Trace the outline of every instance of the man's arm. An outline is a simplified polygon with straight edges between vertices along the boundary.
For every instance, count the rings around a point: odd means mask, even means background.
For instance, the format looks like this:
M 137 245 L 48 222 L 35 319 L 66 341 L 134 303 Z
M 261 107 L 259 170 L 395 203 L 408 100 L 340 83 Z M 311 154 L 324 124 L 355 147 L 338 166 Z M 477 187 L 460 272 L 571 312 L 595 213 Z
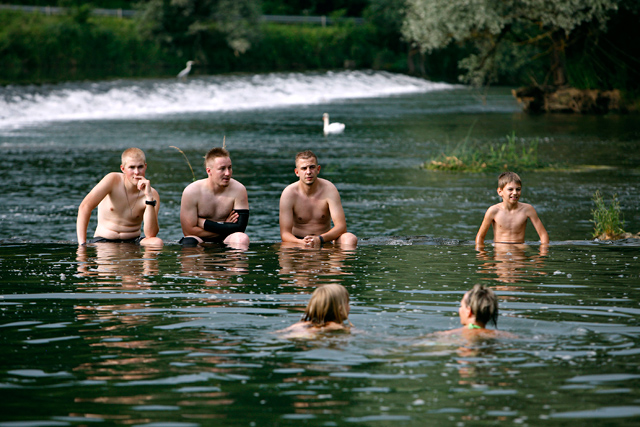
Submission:
M 346 219 L 338 190 L 331 183 L 331 188 L 328 192 L 328 199 L 327 197 L 331 219 L 333 223 L 333 227 L 328 231 L 322 235 L 324 241 L 332 241 L 338 238 L 347 231 Z M 318 241 L 313 243 L 322 244 L 318 236 Z
M 545 245 L 549 244 L 549 237 L 547 232 L 540 219 L 539 218 L 535 209 L 532 205 L 528 211 L 528 216 L 535 228 L 537 232 L 540 239 L 541 244 Z
M 279 221 L 281 238 L 283 242 L 300 243 L 303 241 L 295 237 L 292 232 L 294 221 L 293 204 L 294 206 L 294 196 L 291 187 L 287 187 L 282 193 L 280 200 L 279 211 Z
M 487 233 L 493 222 L 495 218 L 495 209 L 491 207 L 487 209 L 484 217 L 475 239 L 476 248 L 480 248 L 484 246 L 484 241 Z
M 197 222 L 197 226 L 215 235 L 225 237 L 237 232 L 245 232 L 248 223 L 249 215 L 248 195 L 245 187 L 237 182 L 238 187 L 237 194 L 234 200 L 234 204 L 233 208 L 224 222 L 213 221 L 205 218 L 199 217 Z
M 143 218 L 144 224 L 144 233 L 145 237 L 156 237 L 159 231 L 159 226 L 158 217 L 160 206 L 160 200 L 158 192 L 151 187 L 149 196 L 145 195 L 145 200 L 148 201 L 155 200 L 157 206 L 145 205 L 145 209 Z
M 109 194 L 120 179 L 120 174 L 116 173 L 109 173 L 85 196 L 78 209 L 77 223 L 76 224 L 78 244 L 82 245 L 86 243 L 87 229 L 92 212 L 107 195 Z
M 199 226 L 198 225 L 198 212 L 197 207 L 198 191 L 194 184 L 190 184 L 183 192 L 181 201 L 180 216 L 181 226 L 184 236 L 211 237 L 216 234 L 208 232 Z

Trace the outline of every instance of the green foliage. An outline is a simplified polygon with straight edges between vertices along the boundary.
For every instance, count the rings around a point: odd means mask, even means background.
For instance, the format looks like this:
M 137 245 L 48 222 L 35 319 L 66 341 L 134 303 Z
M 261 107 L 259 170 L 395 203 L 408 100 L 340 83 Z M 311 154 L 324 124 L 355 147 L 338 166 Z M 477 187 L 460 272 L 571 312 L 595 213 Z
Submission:
M 141 4 L 141 12 L 139 16 L 139 27 L 142 34 L 151 40 L 187 59 L 194 59 L 203 65 L 219 60 L 209 53 L 225 43 L 237 55 L 245 53 L 258 36 L 258 22 L 260 10 L 257 0 L 178 0 L 173 1 L 157 0 L 150 0 Z
M 593 201 L 595 204 L 595 209 L 591 210 L 592 217 L 594 218 L 590 221 L 594 223 L 594 229 L 593 238 L 599 238 L 610 239 L 625 232 L 623 228 L 624 222 L 621 218 L 620 206 L 616 195 L 614 195 L 610 206 L 606 206 L 602 196 L 598 189 L 593 196 Z
M 0 83 L 17 83 L 50 82 L 88 78 L 99 79 L 134 76 L 150 72 L 158 73 L 156 66 L 165 59 L 155 44 L 140 39 L 133 21 L 113 18 L 90 17 L 86 22 L 79 22 L 72 16 L 46 16 L 39 14 L 26 14 L 8 11 L 0 11 L 0 55 L 4 64 L 0 69 Z
M 183 68 L 187 59 L 194 59 L 190 45 L 175 45 L 144 37 L 138 32 L 139 28 L 134 20 L 92 16 L 83 24 L 67 15 L 50 16 L 0 10 L 0 55 L 3 65 L 0 69 L 0 84 L 19 83 L 37 83 L 89 79 L 133 77 L 159 77 L 174 76 Z M 376 27 L 370 24 L 360 25 L 345 24 L 325 27 L 309 25 L 265 24 L 258 26 L 259 35 L 244 55 L 236 55 L 223 38 L 207 41 L 206 57 L 214 60 L 201 61 L 195 66 L 194 73 L 211 74 L 230 72 L 256 72 L 331 69 L 342 69 L 347 59 L 358 68 L 371 68 L 402 72 L 406 70 L 406 53 L 380 44 Z
M 513 170 L 518 170 L 522 171 L 538 169 L 544 166 L 538 159 L 538 152 L 539 138 L 529 141 L 519 140 L 514 133 L 506 136 L 506 142 L 499 144 L 480 145 L 470 143 L 468 134 L 464 141 L 447 154 L 443 153 L 438 158 L 424 163 L 423 167 L 429 170 L 459 172 L 490 172 Z
M 600 30 L 604 29 L 607 21 L 621 0 L 530 0 L 526 1 L 510 0 L 505 1 L 487 0 L 407 0 L 407 15 L 402 29 L 404 36 L 424 52 L 429 52 L 446 47 L 453 42 L 473 46 L 473 52 L 460 62 L 460 67 L 466 71 L 459 79 L 464 82 L 479 86 L 496 81 L 501 71 L 501 65 L 524 67 L 529 63 L 539 61 L 541 57 L 549 58 L 548 73 L 556 84 L 563 84 L 566 79 L 564 68 L 566 45 L 574 42 L 575 30 L 584 23 L 595 22 Z

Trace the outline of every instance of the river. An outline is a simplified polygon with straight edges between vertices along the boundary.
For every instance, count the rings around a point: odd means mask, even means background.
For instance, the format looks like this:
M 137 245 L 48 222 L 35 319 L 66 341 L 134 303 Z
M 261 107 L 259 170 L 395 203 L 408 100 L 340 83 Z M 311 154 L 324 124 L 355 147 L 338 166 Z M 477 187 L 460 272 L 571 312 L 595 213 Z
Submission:
M 640 417 L 640 315 L 638 294 L 640 243 L 633 239 L 613 243 L 592 241 L 592 195 L 599 189 L 607 201 L 616 193 L 629 232 L 640 232 L 640 123 L 634 115 L 524 115 L 507 88 L 493 88 L 481 95 L 467 88 L 382 72 L 347 71 L 202 77 L 186 80 L 135 80 L 0 88 L 0 284 L 0 385 L 4 406 L 0 426 L 113 424 L 198 426 L 213 425 L 471 425 L 504 423 L 526 425 L 636 425 Z M 509 247 L 489 246 L 477 252 L 472 243 L 487 206 L 498 202 L 496 173 L 459 174 L 424 171 L 420 165 L 469 138 L 478 143 L 501 143 L 513 132 L 524 140 L 539 138 L 540 158 L 563 166 L 562 170 L 523 172 L 522 200 L 535 206 L 552 240 L 548 250 L 540 250 L 534 228 L 527 229 L 527 245 Z M 133 145 L 145 150 L 149 178 L 161 195 L 160 236 L 167 244 L 159 250 L 119 245 L 76 246 L 75 219 L 80 201 L 106 173 L 119 170 L 119 153 Z M 184 153 L 198 178 L 206 177 L 201 156 L 224 140 L 231 153 L 235 177 L 247 187 L 251 212 L 248 233 L 252 241 L 248 251 L 179 247 L 181 190 L 194 179 Z M 318 251 L 284 248 L 279 245 L 278 202 L 282 189 L 295 180 L 293 157 L 304 148 L 317 152 L 323 177 L 337 184 L 350 230 L 361 238 L 358 249 L 351 251 L 328 247 Z M 283 339 L 276 331 L 297 321 L 314 287 L 328 283 L 342 283 L 351 293 L 353 333 L 303 340 Z M 457 327 L 459 298 L 477 282 L 491 286 L 500 298 L 499 328 L 518 338 L 472 342 L 438 339 L 432 333 Z M 347 125 L 342 135 L 323 136 L 322 113 Z

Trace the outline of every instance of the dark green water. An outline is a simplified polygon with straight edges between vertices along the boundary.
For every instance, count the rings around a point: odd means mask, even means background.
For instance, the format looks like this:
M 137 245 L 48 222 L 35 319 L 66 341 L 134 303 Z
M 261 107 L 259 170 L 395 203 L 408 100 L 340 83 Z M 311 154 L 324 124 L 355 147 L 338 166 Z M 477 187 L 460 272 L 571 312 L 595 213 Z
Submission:
M 4 184 L 0 197 L 0 366 L 1 426 L 68 425 L 204 426 L 213 425 L 531 425 L 636 425 L 640 419 L 640 244 L 632 240 L 615 243 L 591 242 L 591 195 L 598 189 L 609 197 L 617 192 L 629 231 L 640 231 L 639 173 L 640 124 L 635 116 L 526 116 L 519 113 L 507 90 L 495 89 L 484 104 L 464 89 L 293 106 L 157 115 L 139 115 L 62 120 L 52 110 L 87 110 L 101 98 L 82 98 L 74 91 L 53 107 L 28 107 L 44 116 L 30 124 L 11 118 L 14 111 L 0 113 L 11 120 L 0 129 L 0 175 Z M 480 141 L 497 142 L 513 131 L 523 138 L 541 137 L 540 155 L 552 162 L 606 166 L 583 172 L 523 172 L 523 200 L 535 206 L 552 239 L 549 251 L 540 253 L 534 229 L 527 231 L 528 246 L 476 251 L 471 243 L 487 207 L 497 201 L 495 175 L 426 173 L 417 165 L 464 138 L 475 121 L 472 137 Z M 120 151 L 137 145 L 147 152 L 150 179 L 161 195 L 161 237 L 168 243 L 159 251 L 125 245 L 100 245 L 79 249 L 75 242 L 75 217 L 80 200 L 103 175 L 118 168 Z M 248 251 L 182 248 L 174 243 L 181 237 L 178 215 L 181 191 L 191 180 L 191 171 L 173 145 L 183 149 L 202 178 L 201 156 L 225 136 L 233 157 L 235 177 L 247 186 L 252 213 L 248 232 L 253 241 Z M 294 179 L 293 156 L 306 147 L 318 152 L 323 175 L 340 188 L 350 230 L 362 238 L 355 251 L 281 249 L 277 216 L 279 192 Z M 351 320 L 358 332 L 307 340 L 285 340 L 274 332 L 297 321 L 313 289 L 325 283 L 343 283 L 352 296 Z M 475 282 L 491 285 L 500 297 L 500 328 L 519 338 L 481 342 L 435 339 L 427 334 L 457 327 L 459 299 Z M 325 138 L 320 129 L 323 111 L 348 125 L 344 135 Z M 13 88 L 3 99 L 30 98 Z M 32 102 L 39 106 L 54 102 L 46 97 Z M 112 101 L 116 108 L 142 108 Z M 143 93 L 155 103 L 156 92 Z

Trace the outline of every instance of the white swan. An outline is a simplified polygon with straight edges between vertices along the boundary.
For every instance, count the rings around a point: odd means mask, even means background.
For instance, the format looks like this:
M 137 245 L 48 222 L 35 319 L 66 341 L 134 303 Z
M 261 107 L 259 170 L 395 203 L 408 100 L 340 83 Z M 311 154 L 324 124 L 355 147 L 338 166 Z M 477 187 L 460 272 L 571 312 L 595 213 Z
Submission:
M 195 62 L 193 61 L 187 61 L 186 66 L 186 68 L 180 72 L 177 76 L 179 78 L 183 79 L 187 77 L 191 70 L 192 64 Z
M 338 134 L 343 132 L 345 128 L 345 124 L 335 122 L 330 124 L 329 121 L 329 114 L 324 112 L 323 117 L 324 126 L 323 130 L 325 135 L 332 134 Z

